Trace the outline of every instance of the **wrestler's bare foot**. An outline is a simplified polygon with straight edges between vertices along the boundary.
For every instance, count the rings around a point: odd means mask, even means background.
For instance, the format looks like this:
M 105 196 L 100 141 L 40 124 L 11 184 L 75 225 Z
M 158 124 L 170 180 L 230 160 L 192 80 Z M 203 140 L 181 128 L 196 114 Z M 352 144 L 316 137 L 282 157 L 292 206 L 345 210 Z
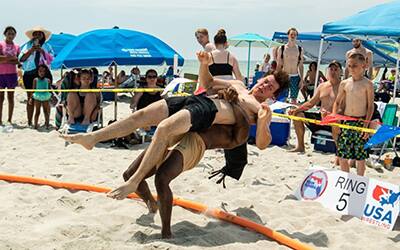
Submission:
M 126 183 L 116 189 L 112 190 L 111 192 L 107 193 L 107 197 L 113 198 L 114 199 L 121 200 L 125 198 L 131 193 L 135 192 L 137 189 L 137 185 L 135 185 L 131 183 Z
M 149 213 L 155 213 L 157 212 L 158 208 L 157 202 L 153 201 L 148 201 L 146 204 L 147 208 L 149 209 Z
M 89 150 L 91 150 L 94 146 L 96 143 L 96 142 L 91 134 L 87 133 L 85 134 L 74 134 L 76 135 L 61 134 L 60 137 L 64 139 L 66 141 L 72 143 L 76 143 L 81 145 L 85 148 Z
M 300 147 L 296 147 L 296 148 L 289 150 L 289 152 L 298 153 L 305 153 L 305 148 Z

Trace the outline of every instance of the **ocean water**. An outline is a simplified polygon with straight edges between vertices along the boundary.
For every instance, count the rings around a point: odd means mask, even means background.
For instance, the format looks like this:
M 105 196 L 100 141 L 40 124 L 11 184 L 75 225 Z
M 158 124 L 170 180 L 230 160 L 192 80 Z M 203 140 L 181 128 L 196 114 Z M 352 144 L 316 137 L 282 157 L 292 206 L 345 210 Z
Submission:
M 199 71 L 199 63 L 197 59 L 186 59 L 183 67 L 178 68 L 180 77 L 184 77 L 184 73 L 196 74 L 197 75 Z M 160 76 L 166 73 L 168 66 L 164 65 L 160 65 L 158 66 L 138 66 L 143 76 L 148 69 L 155 69 Z M 239 61 L 239 67 L 243 76 L 247 77 L 247 61 Z M 255 67 L 257 63 L 261 64 L 261 61 L 250 61 L 250 76 L 251 78 L 254 74 Z M 124 70 L 127 74 L 131 74 L 130 73 L 131 68 L 136 66 L 117 66 L 117 72 Z M 56 71 L 52 71 L 54 79 L 57 80 L 60 78 L 60 70 Z M 321 65 L 321 70 L 326 76 L 327 65 Z M 103 73 L 108 67 L 98 67 L 99 73 Z M 304 64 L 304 74 L 308 71 L 308 64 Z
M 184 73 L 197 74 L 198 74 L 199 70 L 199 63 L 197 59 L 186 59 L 183 67 L 179 67 L 179 74 L 182 78 L 184 74 Z M 165 65 L 162 65 L 158 66 L 138 66 L 140 70 L 142 75 L 144 75 L 147 70 L 150 69 L 154 69 L 159 73 L 157 74 L 162 75 L 166 73 L 168 67 Z M 239 61 L 239 67 L 243 76 L 247 76 L 247 61 Z M 128 74 L 130 74 L 130 69 L 135 66 L 117 66 L 117 70 L 119 73 L 122 69 L 123 70 Z M 253 61 L 251 61 L 250 66 L 250 76 L 254 75 L 254 71 L 256 64 L 261 62 Z M 60 70 L 56 71 L 52 71 L 54 79 L 56 79 L 56 80 L 60 78 Z M 99 73 L 103 73 L 108 68 L 106 67 L 98 67 Z

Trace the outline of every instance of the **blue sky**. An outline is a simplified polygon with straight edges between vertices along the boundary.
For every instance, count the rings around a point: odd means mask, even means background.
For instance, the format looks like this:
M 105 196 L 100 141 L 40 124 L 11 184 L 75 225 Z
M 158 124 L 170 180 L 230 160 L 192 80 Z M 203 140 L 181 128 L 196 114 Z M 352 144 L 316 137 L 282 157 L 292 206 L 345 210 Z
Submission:
M 41 25 L 55 33 L 63 32 L 75 34 L 98 28 L 110 28 L 116 25 L 122 28 L 134 29 L 154 35 L 165 41 L 186 58 L 195 58 L 195 52 L 200 49 L 194 37 L 194 31 L 201 26 L 207 28 L 212 35 L 220 28 L 225 28 L 228 36 L 248 32 L 252 32 L 271 37 L 274 31 L 285 31 L 291 26 L 297 27 L 299 31 L 320 31 L 324 23 L 342 18 L 353 14 L 359 11 L 387 1 L 377 0 L 250 0 L 243 1 L 221 0 L 105 0 L 41 0 L 33 1 L 13 0 L 2 2 L 2 12 L 0 16 L 1 29 L 8 25 L 13 25 L 18 31 L 16 42 L 21 44 L 27 40 L 23 32 L 36 25 Z M 247 58 L 247 50 L 243 48 L 231 48 L 238 58 L 243 60 Z M 252 52 L 252 59 L 261 59 L 264 50 L 257 49 Z

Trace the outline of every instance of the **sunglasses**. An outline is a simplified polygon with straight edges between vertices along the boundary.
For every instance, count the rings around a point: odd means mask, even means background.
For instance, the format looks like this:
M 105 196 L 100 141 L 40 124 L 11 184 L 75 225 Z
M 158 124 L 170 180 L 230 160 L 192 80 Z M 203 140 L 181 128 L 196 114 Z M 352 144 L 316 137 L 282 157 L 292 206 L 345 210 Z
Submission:
M 158 77 L 155 75 L 148 75 L 147 78 L 153 79 Z

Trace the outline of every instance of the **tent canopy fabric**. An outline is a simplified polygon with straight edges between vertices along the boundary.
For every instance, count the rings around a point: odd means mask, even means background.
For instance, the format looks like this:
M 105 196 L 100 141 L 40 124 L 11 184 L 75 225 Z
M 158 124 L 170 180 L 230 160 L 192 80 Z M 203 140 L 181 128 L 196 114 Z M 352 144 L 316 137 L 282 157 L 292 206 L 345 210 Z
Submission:
M 329 36 L 324 39 L 321 61 L 322 64 L 328 64 L 333 60 L 337 60 L 343 64 L 345 61 L 345 55 L 347 51 L 353 48 L 351 40 L 347 38 L 339 36 Z M 303 47 L 305 58 L 306 56 L 307 61 L 317 61 L 318 59 L 319 50 L 321 37 L 321 33 L 317 32 L 307 32 L 303 33 L 299 33 L 297 40 L 299 45 Z M 391 49 L 391 47 L 380 44 L 378 49 L 378 44 L 372 41 L 363 41 L 363 45 L 374 53 L 374 66 L 380 66 L 384 65 L 389 66 L 395 65 L 396 59 L 386 54 L 379 49 L 384 48 Z M 275 32 L 273 36 L 273 40 L 283 43 L 287 43 L 288 39 L 286 32 Z
M 114 63 L 118 65 L 160 65 L 164 63 L 168 65 L 173 65 L 174 55 L 178 54 L 178 65 L 182 66 L 184 62 L 184 58 L 168 45 L 159 39 L 151 35 L 137 31 L 115 28 L 111 29 L 100 29 L 87 32 L 80 35 L 70 42 L 62 49 L 51 65 L 53 69 L 79 67 L 102 66 L 108 66 Z
M 75 35 L 64 33 L 60 32 L 62 33 L 56 34 L 52 34 L 50 38 L 47 42 L 48 43 L 52 46 L 54 53 L 55 56 L 57 56 L 62 49 L 71 41 L 76 37 Z
M 330 22 L 323 25 L 322 32 L 324 34 L 342 34 L 358 36 L 367 36 L 375 39 L 390 38 L 400 38 L 400 20 L 399 16 L 400 10 L 400 1 L 398 0 L 386 3 L 361 11 L 358 13 L 349 17 L 336 21 Z

